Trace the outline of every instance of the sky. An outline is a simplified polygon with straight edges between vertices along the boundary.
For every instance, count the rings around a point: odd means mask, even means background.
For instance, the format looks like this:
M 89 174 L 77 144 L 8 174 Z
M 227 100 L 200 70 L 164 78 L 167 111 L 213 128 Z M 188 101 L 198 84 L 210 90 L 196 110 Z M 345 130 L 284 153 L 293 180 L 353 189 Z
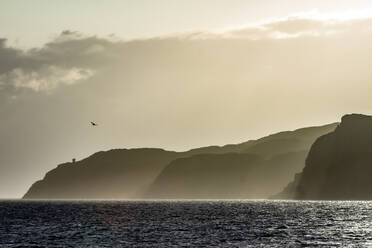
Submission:
M 353 112 L 372 114 L 372 81 L 371 63 L 372 53 L 372 1 L 311 1 L 293 0 L 273 1 L 214 0 L 192 1 L 173 0 L 97 1 L 92 0 L 56 1 L 39 1 L 1 0 L 0 7 L 0 198 L 21 197 L 33 182 L 42 178 L 47 171 L 73 158 L 81 159 L 97 151 L 116 148 L 157 147 L 179 151 L 201 146 L 237 143 L 281 131 L 339 121 L 342 115 Z M 90 120 L 99 123 L 97 127 L 90 127 Z
M 92 0 L 70 0 L 66 1 L 58 0 L 54 1 L 46 0 L 2 0 L 0 4 L 0 36 L 8 39 L 10 43 L 23 48 L 39 47 L 59 35 L 62 30 L 75 30 L 90 35 L 115 35 L 123 39 L 131 39 L 141 37 L 150 37 L 175 33 L 199 30 L 218 30 L 237 27 L 248 24 L 261 22 L 275 18 L 279 18 L 296 13 L 316 11 L 329 14 L 342 12 L 367 11 L 372 7 L 372 2 L 368 0 L 314 0 L 310 1 L 306 0 L 155 0 L 112 0 L 108 1 Z

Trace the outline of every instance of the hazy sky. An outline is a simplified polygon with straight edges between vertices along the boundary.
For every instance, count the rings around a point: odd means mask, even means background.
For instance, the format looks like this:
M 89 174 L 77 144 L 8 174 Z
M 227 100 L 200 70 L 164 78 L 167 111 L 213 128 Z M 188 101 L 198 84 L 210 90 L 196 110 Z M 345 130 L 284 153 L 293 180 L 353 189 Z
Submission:
M 314 11 L 325 13 L 331 13 L 359 11 L 372 8 L 372 2 L 368 0 L 247 0 L 113 0 L 106 1 L 96 0 L 70 0 L 66 1 L 58 0 L 53 1 L 47 0 L 0 0 L 0 37 L 6 37 L 10 43 L 26 48 L 42 45 L 59 34 L 63 30 L 75 30 L 92 35 L 107 35 L 114 34 L 122 38 L 127 39 L 160 35 L 164 35 L 175 32 L 181 32 L 197 30 L 216 30 L 241 26 L 245 24 L 261 22 L 272 18 L 283 17 L 294 13 Z
M 30 185 L 59 163 L 85 157 L 96 151 L 114 148 L 155 147 L 177 150 L 215 144 L 237 143 L 276 132 L 338 121 L 343 114 L 353 112 L 372 114 L 372 73 L 371 69 L 372 51 L 372 1 L 303 1 L 299 0 L 271 1 L 206 0 L 202 1 L 160 1 L 95 1 L 91 0 L 57 1 L 10 1 L 2 0 L 0 7 L 0 197 L 21 197 Z M 90 121 L 98 121 L 99 127 L 91 128 Z

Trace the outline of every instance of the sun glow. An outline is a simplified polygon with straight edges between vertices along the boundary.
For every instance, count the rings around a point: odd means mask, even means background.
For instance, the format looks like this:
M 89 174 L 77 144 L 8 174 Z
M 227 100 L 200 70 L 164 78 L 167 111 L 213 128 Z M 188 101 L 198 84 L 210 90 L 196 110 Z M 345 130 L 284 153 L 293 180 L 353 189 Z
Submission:
M 223 34 L 231 31 L 232 30 L 237 30 L 249 28 L 260 29 L 265 29 L 265 26 L 269 24 L 278 22 L 287 21 L 293 19 L 305 19 L 319 21 L 327 21 L 327 23 L 336 23 L 353 20 L 365 19 L 372 18 L 372 8 L 365 9 L 358 9 L 339 12 L 322 12 L 317 9 L 312 10 L 304 12 L 299 12 L 278 18 L 270 18 L 263 20 L 265 21 L 246 23 L 241 25 L 231 26 L 219 29 L 214 31 L 213 33 L 218 34 Z
M 343 21 L 359 19 L 371 18 L 372 16 L 372 8 L 367 8 L 369 9 L 350 10 L 341 12 L 337 12 L 323 13 L 317 10 L 316 9 L 308 12 L 304 12 L 293 15 L 295 17 L 312 19 L 317 20 L 328 20 Z

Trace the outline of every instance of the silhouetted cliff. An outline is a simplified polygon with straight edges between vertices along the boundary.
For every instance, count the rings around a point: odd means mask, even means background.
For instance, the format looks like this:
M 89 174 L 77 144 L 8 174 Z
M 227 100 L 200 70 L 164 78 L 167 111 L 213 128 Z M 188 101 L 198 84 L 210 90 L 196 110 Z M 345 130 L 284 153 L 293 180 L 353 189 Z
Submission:
M 372 116 L 353 114 L 343 116 L 340 124 L 335 131 L 320 137 L 313 144 L 306 160 L 306 165 L 301 174 L 293 183 L 282 192 L 279 196 L 283 198 L 306 199 L 348 200 L 353 200 L 372 199 Z
M 219 195 L 227 198 L 238 197 L 263 197 L 274 193 L 272 189 L 282 186 L 304 167 L 304 160 L 308 150 L 315 139 L 321 135 L 329 132 L 335 128 L 336 123 L 324 126 L 307 128 L 275 134 L 257 140 L 253 140 L 239 144 L 206 147 L 195 149 L 185 152 L 173 152 L 160 149 L 119 149 L 96 153 L 85 159 L 71 163 L 62 164 L 47 173 L 43 179 L 33 184 L 24 197 L 28 199 L 114 199 L 150 197 L 183 198 L 187 195 L 193 198 L 198 197 L 213 198 L 213 195 L 200 193 L 193 195 L 189 193 L 188 184 L 182 185 L 181 181 L 194 179 L 194 185 L 202 192 L 209 192 L 217 197 L 219 191 L 226 192 Z M 184 195 L 176 196 L 170 189 L 179 185 L 185 188 Z M 219 186 L 221 182 L 220 175 L 229 174 L 225 185 L 232 185 L 224 190 Z M 195 163 L 196 167 L 187 175 L 181 173 L 184 168 L 189 167 L 189 162 L 191 168 Z M 204 180 L 203 171 L 215 171 L 208 179 Z M 175 171 L 174 178 L 169 178 L 169 168 Z M 159 183 L 159 179 L 166 181 L 170 180 L 168 184 Z M 238 194 L 231 191 L 234 189 L 242 192 Z M 216 189 L 213 191 L 208 189 L 208 187 Z M 266 188 L 262 185 L 272 185 Z M 227 154 L 222 156 L 216 156 L 219 154 Z M 276 167 L 272 171 L 269 167 Z M 198 154 L 211 154 L 202 156 Z M 248 153 L 242 155 L 237 153 Z M 263 174 L 270 175 L 265 177 Z
M 262 199 L 267 198 L 289 182 L 294 174 L 302 170 L 307 151 L 301 151 L 282 154 L 266 159 L 258 155 L 241 153 L 213 154 L 203 154 L 190 157 L 177 159 L 171 162 L 162 172 L 151 187 L 147 193 L 147 197 L 154 198 L 213 199 L 226 199 L 230 198 L 241 199 L 249 199 L 247 198 Z
M 218 154 L 229 153 L 250 153 L 259 154 L 265 157 L 269 157 L 276 154 L 307 150 L 308 151 L 315 140 L 319 137 L 334 130 L 338 123 L 333 123 L 331 124 L 322 126 L 301 128 L 293 131 L 285 131 L 266 136 L 257 140 L 249 140 L 249 141 L 237 144 L 230 144 L 223 146 L 212 146 L 199 148 L 188 151 L 188 155 L 192 155 L 206 153 L 214 153 Z
M 101 199 L 118 199 L 135 197 L 143 191 L 169 162 L 179 157 L 181 154 L 160 149 L 117 149 L 104 152 L 98 152 L 87 158 L 73 163 L 65 163 L 50 171 L 45 175 L 44 179 L 34 183 L 23 198 L 46 199 Z
M 333 131 L 337 124 L 331 124 L 327 126 L 303 128 L 293 131 L 280 132 L 257 140 L 253 140 L 235 145 L 228 145 L 221 147 L 210 147 L 202 148 L 204 153 L 209 152 L 215 154 L 207 154 L 180 159 L 173 161 L 165 168 L 146 193 L 146 197 L 154 198 L 267 198 L 276 193 L 280 189 L 285 187 L 295 174 L 300 172 L 303 168 L 305 164 L 305 159 L 312 144 L 318 137 L 326 133 Z M 200 149 L 191 150 L 191 152 L 201 151 Z

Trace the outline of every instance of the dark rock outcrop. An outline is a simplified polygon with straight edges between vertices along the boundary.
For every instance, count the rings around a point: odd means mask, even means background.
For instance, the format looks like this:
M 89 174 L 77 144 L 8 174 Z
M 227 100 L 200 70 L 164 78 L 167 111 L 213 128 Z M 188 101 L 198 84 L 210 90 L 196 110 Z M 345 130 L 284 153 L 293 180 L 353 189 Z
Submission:
M 343 116 L 341 123 L 333 132 L 319 137 L 312 146 L 310 151 L 306 160 L 306 165 L 302 173 L 278 196 L 285 198 L 323 200 L 361 200 L 372 199 L 372 116 L 368 116 L 356 114 L 352 114 Z
M 80 161 L 73 163 L 65 163 L 50 171 L 46 174 L 43 180 L 35 182 L 24 196 L 25 199 L 116 199 L 133 198 L 140 194 L 153 180 L 160 172 L 167 163 L 181 156 L 180 154 L 160 149 L 116 149 L 108 151 L 96 153 L 89 157 Z
M 274 134 L 255 141 L 250 141 L 237 145 L 229 145 L 222 147 L 213 147 L 203 148 L 204 152 L 213 150 L 213 154 L 206 154 L 179 159 L 171 162 L 161 173 L 146 193 L 146 197 L 151 198 L 184 198 L 188 199 L 193 198 L 251 198 L 260 199 L 267 198 L 286 186 L 295 174 L 300 172 L 304 166 L 305 159 L 312 143 L 320 136 L 326 133 L 333 131 L 337 124 L 326 125 L 328 126 L 306 128 Z
M 150 198 L 165 198 L 170 199 L 174 198 L 189 199 L 264 199 L 270 196 L 289 182 L 294 174 L 303 168 L 304 159 L 308 151 L 302 151 L 276 155 L 268 159 L 254 154 L 238 153 L 216 154 L 203 154 L 185 158 L 178 159 L 171 162 L 162 172 L 149 189 L 146 196 Z
M 96 153 L 85 159 L 71 163 L 65 163 L 48 172 L 43 179 L 34 183 L 25 195 L 24 199 L 117 199 L 151 197 L 177 198 L 184 197 L 175 195 L 167 189 L 174 187 L 182 175 L 182 170 L 196 166 L 184 179 L 195 178 L 194 184 L 200 191 L 209 192 L 215 195 L 199 194 L 189 194 L 190 198 L 200 197 L 211 198 L 218 195 L 204 187 L 219 189 L 221 175 L 228 174 L 225 185 L 233 185 L 219 195 L 227 198 L 255 196 L 262 198 L 281 185 L 284 179 L 288 182 L 291 177 L 302 169 L 307 152 L 316 138 L 333 130 L 337 124 L 331 124 L 326 126 L 306 128 L 275 134 L 257 140 L 253 140 L 239 144 L 206 147 L 195 149 L 185 152 L 175 152 L 158 149 L 119 149 Z M 260 175 L 265 173 L 264 168 L 273 167 L 278 177 L 267 177 L 266 185 L 273 185 L 268 191 L 253 178 L 266 178 Z M 156 186 L 156 190 L 151 188 L 158 183 L 153 181 L 157 178 L 166 178 L 175 183 L 170 183 L 163 188 Z M 176 178 L 168 178 L 168 167 L 180 171 L 175 173 Z M 213 171 L 205 182 L 202 175 L 203 171 Z M 231 189 L 235 189 L 240 192 L 247 191 L 243 194 L 234 194 Z M 227 154 L 221 157 L 216 154 Z M 248 184 L 245 178 L 250 178 Z M 233 195 L 228 197 L 228 191 Z M 232 164 L 229 170 L 228 164 Z M 242 155 L 237 153 L 248 153 Z M 245 183 L 235 183 L 241 181 Z M 207 154 L 202 156 L 198 154 Z

